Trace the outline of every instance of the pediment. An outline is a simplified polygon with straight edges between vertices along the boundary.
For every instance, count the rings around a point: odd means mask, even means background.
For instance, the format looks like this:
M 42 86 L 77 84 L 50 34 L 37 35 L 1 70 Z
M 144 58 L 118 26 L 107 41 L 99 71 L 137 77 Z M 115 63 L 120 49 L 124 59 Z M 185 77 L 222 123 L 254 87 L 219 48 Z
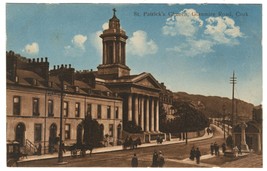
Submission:
M 154 77 L 149 74 L 147 74 L 137 80 L 134 81 L 134 84 L 139 85 L 145 87 L 153 88 L 157 89 L 161 88 L 159 84 L 155 79 Z

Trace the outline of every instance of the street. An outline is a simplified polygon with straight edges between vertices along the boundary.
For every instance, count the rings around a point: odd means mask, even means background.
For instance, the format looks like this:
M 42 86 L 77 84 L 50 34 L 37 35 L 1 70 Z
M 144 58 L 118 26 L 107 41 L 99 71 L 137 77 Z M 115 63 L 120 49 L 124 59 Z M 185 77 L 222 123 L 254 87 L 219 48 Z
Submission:
M 202 155 L 209 154 L 210 144 L 216 142 L 221 145 L 223 141 L 223 135 L 220 131 L 215 131 L 213 138 L 208 139 L 194 142 L 190 142 L 186 145 L 185 143 L 164 145 L 164 144 L 151 147 L 138 148 L 133 150 L 128 149 L 128 150 L 100 153 L 94 154 L 90 157 L 89 155 L 83 158 L 79 157 L 75 158 L 71 157 L 64 157 L 64 161 L 67 164 L 61 165 L 57 164 L 57 159 L 53 159 L 39 160 L 19 163 L 19 167 L 131 167 L 131 159 L 134 153 L 136 153 L 138 158 L 139 163 L 139 167 L 150 167 L 152 160 L 152 155 L 154 150 L 161 151 L 165 158 L 165 163 L 164 167 L 197 167 L 193 165 L 180 162 L 176 162 L 175 160 L 181 160 L 185 159 L 189 157 L 189 153 L 192 146 L 199 147 Z

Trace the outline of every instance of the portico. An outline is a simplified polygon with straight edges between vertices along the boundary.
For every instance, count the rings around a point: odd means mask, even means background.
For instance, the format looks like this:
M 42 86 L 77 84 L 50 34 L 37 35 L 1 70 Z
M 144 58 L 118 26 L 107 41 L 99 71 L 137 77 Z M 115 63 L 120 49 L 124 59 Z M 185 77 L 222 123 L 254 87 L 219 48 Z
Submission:
M 133 121 L 137 124 L 135 125 L 141 126 L 142 130 L 148 132 L 158 132 L 159 130 L 159 98 L 157 97 L 149 96 L 141 94 L 128 94 L 128 102 L 127 100 L 128 107 L 127 105 L 128 111 L 128 116 L 127 121 Z

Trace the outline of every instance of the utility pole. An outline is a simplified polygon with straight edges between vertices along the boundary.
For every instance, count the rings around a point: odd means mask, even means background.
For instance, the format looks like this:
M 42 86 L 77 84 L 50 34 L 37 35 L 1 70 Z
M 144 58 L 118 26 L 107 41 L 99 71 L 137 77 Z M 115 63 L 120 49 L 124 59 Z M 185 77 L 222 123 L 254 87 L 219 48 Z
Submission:
M 65 164 L 68 162 L 64 162 L 63 159 L 63 139 L 62 141 L 63 135 L 63 114 L 64 100 L 63 102 L 64 94 L 64 84 L 63 73 L 64 75 L 63 71 L 63 67 L 61 67 L 59 75 L 60 85 L 60 133 L 59 142 L 58 159 L 58 164 Z
M 237 79 L 237 77 L 235 77 L 235 73 L 233 70 L 233 75 L 234 76 L 230 77 L 230 82 L 232 85 L 232 114 L 231 119 L 232 127 L 233 129 L 233 125 L 234 127 L 236 120 L 235 122 L 236 117 L 234 115 L 234 89 Z
M 223 111 L 223 122 L 222 120 L 223 125 L 224 135 L 224 140 L 225 138 L 225 113 L 226 107 L 224 103 L 222 107 Z

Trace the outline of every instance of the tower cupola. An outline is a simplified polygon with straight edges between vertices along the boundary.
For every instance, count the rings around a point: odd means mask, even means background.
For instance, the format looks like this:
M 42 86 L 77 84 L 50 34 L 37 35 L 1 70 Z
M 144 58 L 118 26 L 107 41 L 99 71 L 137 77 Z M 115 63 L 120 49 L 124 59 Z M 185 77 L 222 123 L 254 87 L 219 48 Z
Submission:
M 126 41 L 128 37 L 125 32 L 120 26 L 120 20 L 117 18 L 116 13 L 116 9 L 113 9 L 113 16 L 109 21 L 109 28 L 103 31 L 103 33 L 99 36 L 102 38 L 103 52 L 102 60 L 102 64 L 98 66 L 98 75 L 107 78 L 117 78 L 122 76 L 126 76 L 130 74 L 130 70 L 128 66 L 126 66 Z

